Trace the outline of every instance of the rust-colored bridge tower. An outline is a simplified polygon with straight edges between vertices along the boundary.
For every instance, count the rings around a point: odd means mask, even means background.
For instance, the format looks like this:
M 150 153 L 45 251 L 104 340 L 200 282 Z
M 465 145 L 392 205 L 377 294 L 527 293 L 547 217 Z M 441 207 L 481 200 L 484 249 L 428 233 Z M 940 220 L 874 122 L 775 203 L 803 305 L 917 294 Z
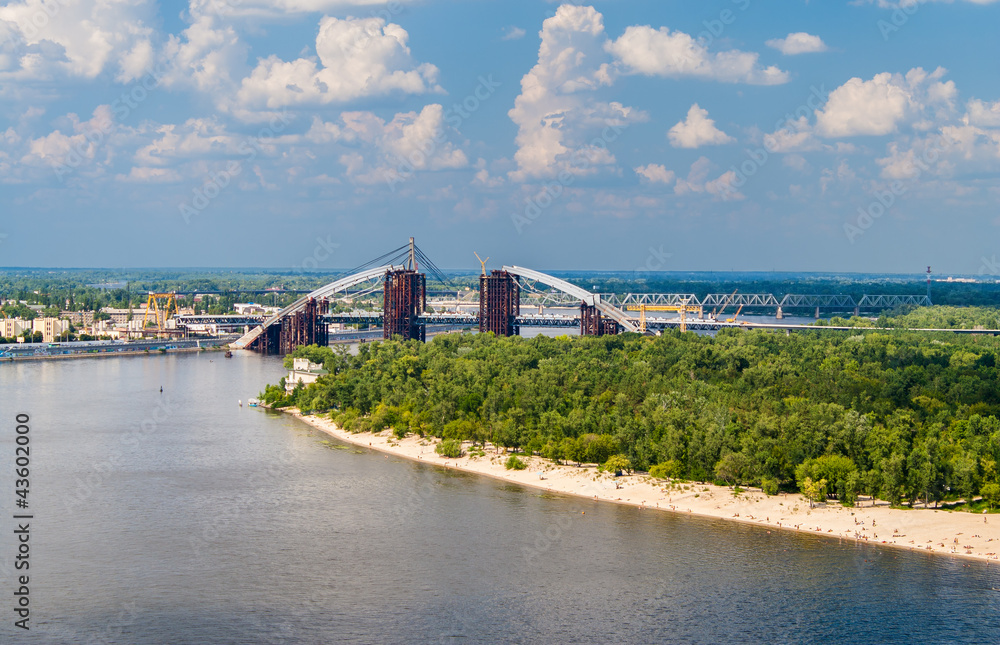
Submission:
M 580 332 L 581 336 L 591 336 L 614 335 L 618 334 L 618 326 L 615 320 L 603 317 L 597 307 L 585 303 L 581 303 Z
M 520 313 L 520 288 L 514 276 L 506 271 L 498 270 L 493 270 L 490 275 L 480 275 L 479 332 L 492 332 L 497 336 L 503 336 L 507 337 L 520 334 L 516 320 Z
M 383 319 L 383 339 L 394 338 L 404 340 L 416 339 L 424 342 L 426 334 L 426 327 L 418 322 L 418 318 L 426 309 L 426 276 L 413 269 L 406 269 L 398 271 L 391 271 L 386 273 L 384 284 Z
M 282 320 L 279 344 L 281 354 L 290 354 L 298 347 L 316 344 L 324 347 L 329 344 L 328 327 L 320 317 L 327 313 L 328 305 L 325 300 L 318 301 L 314 299 L 310 299 L 302 310 Z
M 249 348 L 270 355 L 278 354 L 282 355 L 292 353 L 297 347 L 315 344 L 325 346 L 329 344 L 328 328 L 322 317 L 328 310 L 328 302 L 310 298 L 302 309 L 280 320 L 279 324 L 269 327 L 253 341 Z

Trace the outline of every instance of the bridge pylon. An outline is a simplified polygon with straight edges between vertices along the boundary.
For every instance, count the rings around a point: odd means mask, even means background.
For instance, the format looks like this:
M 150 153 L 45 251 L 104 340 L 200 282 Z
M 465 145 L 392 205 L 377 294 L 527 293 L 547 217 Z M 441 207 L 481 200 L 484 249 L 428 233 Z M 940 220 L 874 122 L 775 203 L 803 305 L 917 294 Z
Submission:
M 585 301 L 581 306 L 580 329 L 580 335 L 585 336 L 592 336 L 615 335 L 619 332 L 618 325 L 616 321 L 612 319 L 603 317 L 600 310 L 596 306 L 587 304 Z
M 519 334 L 519 327 L 516 320 L 520 313 L 520 289 L 515 276 L 503 270 L 492 270 L 491 275 L 486 275 L 485 271 L 480 277 L 479 328 L 480 333 L 492 332 L 497 336 L 503 336 L 507 337 Z
M 389 270 L 385 275 L 383 290 L 383 338 L 388 340 L 394 338 L 402 340 L 416 339 L 422 341 L 426 340 L 426 326 L 418 321 L 418 317 L 426 310 L 426 276 L 413 269 Z

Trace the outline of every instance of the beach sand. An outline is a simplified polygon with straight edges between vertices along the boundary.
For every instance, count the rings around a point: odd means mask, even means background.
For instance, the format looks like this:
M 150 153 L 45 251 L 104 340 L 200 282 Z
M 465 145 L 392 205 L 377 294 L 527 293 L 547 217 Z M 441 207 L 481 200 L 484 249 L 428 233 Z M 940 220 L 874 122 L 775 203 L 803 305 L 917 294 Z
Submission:
M 518 455 L 529 467 L 523 471 L 505 470 L 504 463 L 509 455 L 489 449 L 483 457 L 444 458 L 433 451 L 439 440 L 411 435 L 400 441 L 389 432 L 352 434 L 339 428 L 330 419 L 301 414 L 297 409 L 285 411 L 341 441 L 413 460 L 493 477 L 531 487 L 598 500 L 632 505 L 645 509 L 696 515 L 742 522 L 767 528 L 796 531 L 893 547 L 984 560 L 997 560 L 1000 552 L 1000 516 L 921 508 L 892 510 L 885 502 L 873 503 L 865 498 L 854 508 L 844 507 L 835 502 L 811 507 L 801 494 L 780 494 L 768 497 L 758 489 L 749 489 L 736 496 L 731 488 L 692 482 L 670 482 L 643 475 L 615 476 L 599 472 L 592 466 L 557 465 L 546 459 Z

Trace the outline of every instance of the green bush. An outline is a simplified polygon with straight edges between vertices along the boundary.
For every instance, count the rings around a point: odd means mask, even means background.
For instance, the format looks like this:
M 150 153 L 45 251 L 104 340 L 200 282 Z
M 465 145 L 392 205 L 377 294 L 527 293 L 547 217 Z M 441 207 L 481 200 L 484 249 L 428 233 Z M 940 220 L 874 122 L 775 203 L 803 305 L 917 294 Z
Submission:
M 463 454 L 462 445 L 461 441 L 454 439 L 446 439 L 438 444 L 435 449 L 436 453 L 448 458 L 460 458 Z
M 524 470 L 527 468 L 527 464 L 515 455 L 510 455 L 505 463 L 505 468 L 508 470 Z
M 769 478 L 761 478 L 761 488 L 764 493 L 769 496 L 773 496 L 777 494 L 779 490 L 779 484 L 777 479 Z

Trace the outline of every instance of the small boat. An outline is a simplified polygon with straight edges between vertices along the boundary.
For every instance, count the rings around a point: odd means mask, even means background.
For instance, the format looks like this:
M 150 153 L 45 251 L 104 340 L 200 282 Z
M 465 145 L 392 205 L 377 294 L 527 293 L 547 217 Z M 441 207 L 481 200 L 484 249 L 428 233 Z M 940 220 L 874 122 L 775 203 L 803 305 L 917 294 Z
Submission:
M 231 350 L 227 350 L 224 355 L 226 359 L 227 358 L 232 358 L 233 356 L 232 352 Z
M 251 407 L 258 407 L 260 401 L 254 398 L 250 398 L 249 400 L 248 398 L 248 405 Z

